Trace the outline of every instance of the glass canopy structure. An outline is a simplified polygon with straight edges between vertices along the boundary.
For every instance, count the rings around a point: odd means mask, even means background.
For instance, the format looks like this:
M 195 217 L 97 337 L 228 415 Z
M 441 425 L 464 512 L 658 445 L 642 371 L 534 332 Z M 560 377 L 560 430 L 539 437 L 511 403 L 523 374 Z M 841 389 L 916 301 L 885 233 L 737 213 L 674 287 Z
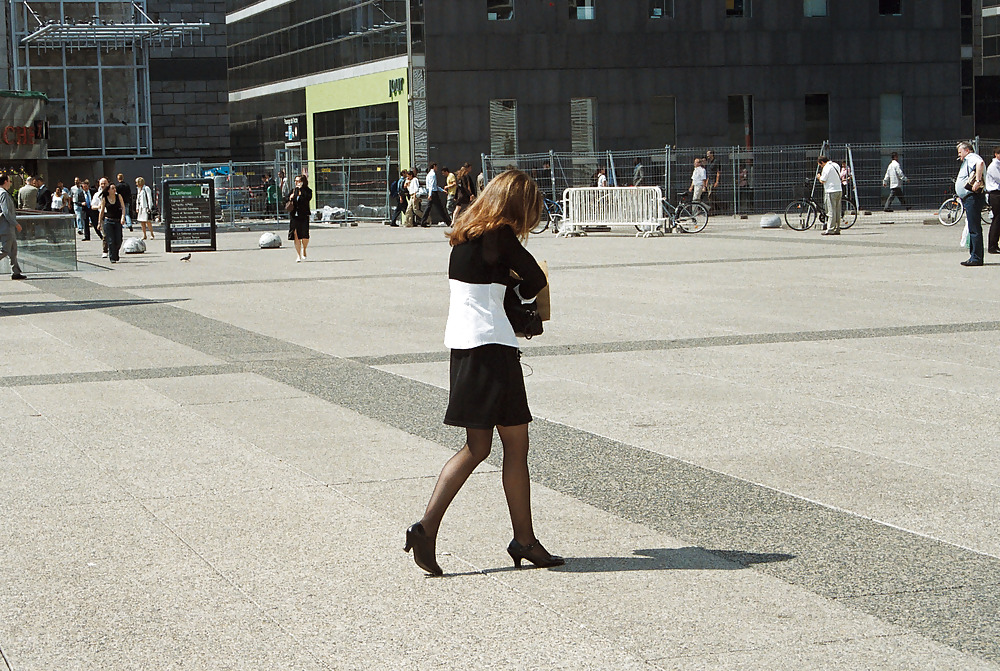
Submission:
M 150 156 L 152 151 L 149 94 L 149 47 L 178 46 L 194 39 L 208 24 L 197 22 L 167 23 L 153 20 L 147 13 L 145 0 L 126 2 L 111 0 L 39 2 L 24 0 L 10 0 L 12 65 L 15 89 L 44 91 L 49 97 L 49 154 L 50 158 L 79 157 L 127 158 Z

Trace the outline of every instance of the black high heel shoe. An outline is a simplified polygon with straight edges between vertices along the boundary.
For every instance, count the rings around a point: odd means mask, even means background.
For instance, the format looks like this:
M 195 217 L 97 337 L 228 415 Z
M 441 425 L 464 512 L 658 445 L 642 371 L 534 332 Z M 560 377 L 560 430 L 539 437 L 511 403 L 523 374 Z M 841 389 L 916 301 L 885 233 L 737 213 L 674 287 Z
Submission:
M 420 522 L 414 524 L 406 530 L 406 539 L 404 551 L 408 552 L 412 549 L 415 563 L 426 572 L 435 576 L 443 576 L 443 571 L 436 562 L 435 551 L 436 538 L 429 537 Z
M 563 557 L 550 554 L 541 544 L 537 539 L 533 543 L 527 546 L 522 545 L 515 540 L 510 541 L 507 551 L 517 568 L 521 567 L 522 560 L 526 559 L 537 567 L 545 568 L 564 565 L 565 561 Z

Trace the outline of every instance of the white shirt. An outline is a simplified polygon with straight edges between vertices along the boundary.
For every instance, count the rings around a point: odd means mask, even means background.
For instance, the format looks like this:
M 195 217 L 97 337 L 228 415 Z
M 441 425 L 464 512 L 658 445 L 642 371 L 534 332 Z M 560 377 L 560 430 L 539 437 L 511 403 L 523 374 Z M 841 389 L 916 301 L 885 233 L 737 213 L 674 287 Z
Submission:
M 962 199 L 972 193 L 965 188 L 965 184 L 971 181 L 975 177 L 977 166 L 984 163 L 982 158 L 974 152 L 969 152 L 963 161 L 958 174 L 955 185 L 956 194 Z
M 985 176 L 985 187 L 988 192 L 1000 191 L 1000 159 L 994 158 L 987 169 Z
M 410 196 L 415 196 L 420 187 L 419 179 L 415 176 L 411 178 L 407 187 L 407 190 Z
M 437 178 L 435 170 L 430 170 L 426 175 L 425 182 L 428 193 L 432 193 L 436 191 L 443 190 L 438 187 L 437 182 Z
M 60 195 L 53 194 L 51 198 L 50 209 L 56 211 L 61 210 L 63 206 L 63 194 L 58 194 Z
M 598 175 L 597 182 L 597 187 L 607 187 L 608 183 L 608 180 L 606 175 L 602 173 Z
M 833 161 L 828 161 L 823 168 L 820 177 L 820 181 L 824 184 L 824 193 L 829 193 L 842 192 L 842 187 L 840 179 L 840 166 Z
M 882 182 L 888 184 L 889 188 L 894 189 L 899 188 L 906 178 L 901 169 L 900 165 L 897 160 L 892 160 L 888 166 Z
M 702 166 L 697 166 L 692 173 L 692 185 L 696 187 L 702 187 L 707 180 L 707 170 Z

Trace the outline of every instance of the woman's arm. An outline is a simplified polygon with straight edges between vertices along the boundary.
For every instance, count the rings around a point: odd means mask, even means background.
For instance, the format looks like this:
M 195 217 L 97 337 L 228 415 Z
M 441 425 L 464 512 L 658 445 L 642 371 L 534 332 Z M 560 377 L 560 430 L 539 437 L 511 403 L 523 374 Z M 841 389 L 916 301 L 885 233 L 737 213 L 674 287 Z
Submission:
M 544 272 L 531 254 L 519 241 L 512 228 L 505 226 L 498 231 L 500 238 L 500 261 L 515 272 L 522 280 L 515 285 L 515 289 L 521 300 L 531 300 L 546 286 L 547 282 Z

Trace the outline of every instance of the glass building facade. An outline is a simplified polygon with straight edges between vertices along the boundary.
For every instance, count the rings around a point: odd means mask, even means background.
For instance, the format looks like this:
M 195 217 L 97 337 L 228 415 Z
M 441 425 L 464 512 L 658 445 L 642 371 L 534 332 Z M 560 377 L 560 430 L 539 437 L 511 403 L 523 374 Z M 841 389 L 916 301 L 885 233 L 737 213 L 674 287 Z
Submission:
M 41 91 L 48 96 L 49 157 L 76 157 L 133 158 L 151 155 L 149 95 L 148 54 L 138 43 L 134 46 L 83 46 L 39 47 L 22 45 L 22 39 L 50 20 L 85 23 L 97 17 L 107 22 L 130 23 L 140 20 L 132 4 L 118 0 L 90 0 L 86 2 L 30 2 L 16 1 L 11 4 L 12 83 L 16 89 Z M 144 10 L 145 0 L 137 0 L 135 5 Z
M 340 79 L 338 74 L 378 62 L 389 62 L 423 52 L 423 0 L 292 0 L 263 8 L 258 1 L 228 0 L 227 7 L 228 48 L 227 53 L 230 94 L 230 137 L 234 161 L 268 161 L 285 146 L 286 119 L 307 116 L 306 89 L 310 86 Z M 385 157 L 388 150 L 396 158 L 401 117 L 395 106 L 379 100 L 373 104 L 313 114 L 315 156 L 305 158 Z

